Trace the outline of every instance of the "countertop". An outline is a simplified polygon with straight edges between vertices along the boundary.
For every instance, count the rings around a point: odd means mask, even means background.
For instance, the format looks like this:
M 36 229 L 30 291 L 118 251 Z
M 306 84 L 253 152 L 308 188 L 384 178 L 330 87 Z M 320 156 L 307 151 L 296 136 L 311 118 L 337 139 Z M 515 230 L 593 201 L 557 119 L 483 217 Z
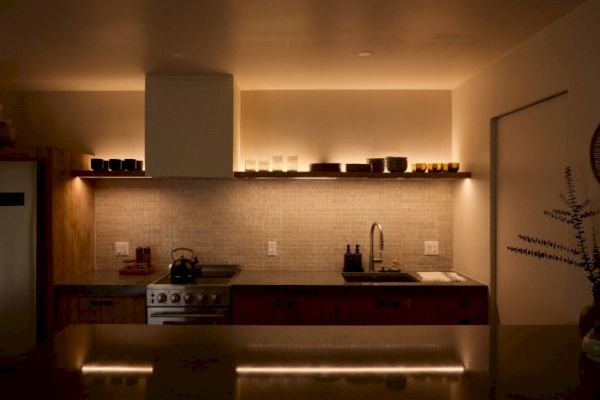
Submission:
M 117 270 L 96 270 L 66 278 L 56 283 L 56 289 L 62 292 L 66 291 L 91 292 L 98 294 L 146 294 L 146 285 L 158 279 L 168 272 L 165 270 L 160 270 L 148 275 L 120 275 Z
M 335 271 L 246 271 L 242 269 L 232 282 L 232 285 L 287 285 L 292 286 L 296 285 L 303 286 L 371 286 L 375 285 L 400 286 L 421 286 L 425 285 L 448 286 L 485 286 L 485 285 L 466 276 L 466 282 L 385 282 L 371 283 L 367 282 L 359 283 L 351 283 L 345 282 L 340 273 Z M 117 270 L 98 270 L 74 276 L 57 283 L 58 290 L 69 290 L 75 287 L 79 290 L 124 291 L 131 293 L 144 293 L 146 285 L 156 280 L 168 272 L 164 270 L 158 271 L 150 275 L 138 276 L 127 276 L 119 275 Z
M 356 326 L 157 326 L 135 325 L 72 325 L 29 352 L 25 362 L 18 365 L 13 375 L 4 375 L 3 393 L 18 393 L 19 398 L 102 399 L 110 398 L 143 399 L 367 399 L 597 399 L 600 394 L 600 365 L 589 360 L 580 352 L 580 340 L 576 326 Z

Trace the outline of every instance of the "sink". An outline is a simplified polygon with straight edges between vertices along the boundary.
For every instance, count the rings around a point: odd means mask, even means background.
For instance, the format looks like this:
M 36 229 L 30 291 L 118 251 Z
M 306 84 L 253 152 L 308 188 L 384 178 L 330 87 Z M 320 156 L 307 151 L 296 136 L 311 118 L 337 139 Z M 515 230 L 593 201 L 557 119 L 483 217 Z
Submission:
M 346 282 L 419 282 L 419 279 L 409 273 L 403 272 L 342 272 L 341 274 Z

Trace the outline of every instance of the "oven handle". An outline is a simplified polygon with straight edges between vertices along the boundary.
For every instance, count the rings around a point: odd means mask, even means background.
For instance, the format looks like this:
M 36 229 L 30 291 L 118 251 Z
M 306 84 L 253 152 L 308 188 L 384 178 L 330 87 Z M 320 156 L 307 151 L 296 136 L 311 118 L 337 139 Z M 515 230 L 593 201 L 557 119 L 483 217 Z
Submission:
M 150 316 L 152 318 L 169 317 L 184 318 L 224 318 L 226 315 L 218 314 L 199 314 L 180 312 L 157 312 L 155 313 L 151 313 Z

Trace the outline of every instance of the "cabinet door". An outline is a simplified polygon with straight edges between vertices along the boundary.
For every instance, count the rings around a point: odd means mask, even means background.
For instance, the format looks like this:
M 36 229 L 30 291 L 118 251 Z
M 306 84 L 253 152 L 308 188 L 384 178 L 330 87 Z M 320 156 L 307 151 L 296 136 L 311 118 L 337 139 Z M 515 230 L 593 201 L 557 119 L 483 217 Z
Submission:
M 443 324 L 488 324 L 488 291 L 486 286 L 457 286 L 455 287 L 448 287 L 440 293 L 440 322 Z
M 163 75 L 147 75 L 146 80 L 145 102 L 146 118 L 146 134 L 145 138 L 146 174 L 155 177 L 233 177 L 234 147 L 234 123 L 235 113 L 233 76 L 229 75 L 215 75 L 189 75 L 185 76 Z
M 233 324 L 282 325 L 332 325 L 336 323 L 336 302 L 334 293 L 323 292 L 320 288 L 258 286 L 254 287 L 235 287 L 233 291 Z
M 338 301 L 338 323 L 352 325 L 391 325 L 414 324 L 438 324 L 438 299 L 428 293 L 422 292 L 421 288 L 417 289 L 402 287 L 372 287 L 368 288 L 360 287 L 345 290 L 343 295 Z

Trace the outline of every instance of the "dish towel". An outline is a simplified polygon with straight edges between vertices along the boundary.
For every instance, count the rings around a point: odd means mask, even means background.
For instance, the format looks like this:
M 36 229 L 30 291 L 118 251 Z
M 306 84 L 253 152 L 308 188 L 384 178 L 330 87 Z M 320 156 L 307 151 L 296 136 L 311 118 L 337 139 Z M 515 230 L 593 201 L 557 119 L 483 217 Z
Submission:
M 465 278 L 454 272 L 435 272 L 417 272 L 416 275 L 424 282 L 462 282 L 466 280 Z

